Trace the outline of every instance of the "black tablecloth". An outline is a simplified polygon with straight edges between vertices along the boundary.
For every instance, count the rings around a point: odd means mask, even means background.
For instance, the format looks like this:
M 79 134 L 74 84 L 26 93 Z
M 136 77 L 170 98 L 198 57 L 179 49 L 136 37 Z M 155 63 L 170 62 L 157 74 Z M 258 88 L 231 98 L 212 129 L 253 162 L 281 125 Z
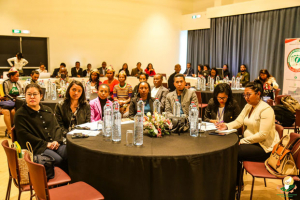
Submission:
M 141 147 L 125 147 L 125 134 L 127 129 L 133 130 L 133 124 L 122 125 L 122 139 L 121 143 L 115 143 L 104 141 L 102 136 L 91 137 L 83 139 L 71 139 L 70 135 L 67 136 L 67 147 L 69 163 L 69 171 L 73 182 L 80 181 L 84 181 L 91 185 L 101 192 L 106 199 L 153 199 L 157 200 L 164 199 L 234 199 L 235 188 L 236 184 L 238 139 L 236 134 L 224 136 L 213 136 L 209 135 L 205 138 L 195 137 L 190 137 L 188 133 L 179 135 L 166 136 L 162 138 L 151 138 L 144 135 L 144 145 Z
M 233 96 L 233 98 L 237 101 L 239 105 L 241 110 L 242 110 L 247 103 L 243 96 L 244 90 L 232 90 Z M 213 92 L 211 91 L 207 88 L 207 90 L 205 91 L 201 91 L 201 93 L 202 103 L 203 103 L 207 104 L 210 99 L 213 98 Z

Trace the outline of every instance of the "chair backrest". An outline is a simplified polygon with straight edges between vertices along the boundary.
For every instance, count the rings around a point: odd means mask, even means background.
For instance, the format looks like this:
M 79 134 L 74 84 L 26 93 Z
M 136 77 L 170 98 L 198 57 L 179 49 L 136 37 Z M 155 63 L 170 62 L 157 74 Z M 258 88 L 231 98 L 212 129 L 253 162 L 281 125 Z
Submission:
M 24 157 L 26 162 L 28 166 L 29 172 L 30 182 L 33 186 L 35 193 L 39 199 L 50 199 L 49 194 L 45 169 L 43 165 L 32 162 L 28 153 L 26 152 Z
M 15 127 L 12 127 L 11 130 L 11 136 L 12 142 L 18 141 L 17 140 L 17 139 Z
M 18 162 L 17 153 L 15 149 L 9 147 L 9 145 L 8 140 L 4 140 L 2 143 L 2 145 L 5 151 L 7 158 L 9 168 L 12 178 L 13 178 L 19 181 L 18 179 L 19 177 L 19 169 Z
M 281 103 L 281 98 L 285 96 L 292 96 L 290 95 L 278 95 L 276 96 L 275 97 L 275 105 L 280 105 Z
M 202 104 L 202 100 L 201 93 L 200 91 L 195 91 L 196 95 L 197 95 L 198 103 L 201 104 Z
M 275 128 L 279 135 L 280 139 L 283 137 L 283 133 L 284 129 L 283 126 L 276 124 L 275 123 Z

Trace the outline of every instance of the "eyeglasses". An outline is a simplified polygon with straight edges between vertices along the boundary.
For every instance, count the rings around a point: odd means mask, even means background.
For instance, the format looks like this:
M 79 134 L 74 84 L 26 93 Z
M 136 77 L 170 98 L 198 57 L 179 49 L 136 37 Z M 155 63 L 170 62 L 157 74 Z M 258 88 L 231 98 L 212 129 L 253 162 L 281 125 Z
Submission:
M 253 93 L 246 93 L 248 94 L 243 94 L 244 99 L 245 98 L 249 98 Z
M 39 93 L 31 93 L 33 94 L 30 93 L 25 94 L 29 97 L 33 97 L 32 96 L 35 98 L 38 94 L 39 96 Z
M 227 97 L 217 97 L 218 100 L 227 100 L 229 98 Z

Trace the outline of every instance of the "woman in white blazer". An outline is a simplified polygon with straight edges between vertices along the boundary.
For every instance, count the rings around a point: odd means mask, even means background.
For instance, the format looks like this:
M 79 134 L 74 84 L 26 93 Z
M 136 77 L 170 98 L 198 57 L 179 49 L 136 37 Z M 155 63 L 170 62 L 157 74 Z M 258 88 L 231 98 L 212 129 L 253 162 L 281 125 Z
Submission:
M 244 93 L 245 100 L 247 101 L 247 104 L 237 118 L 237 119 L 230 123 L 226 124 L 224 123 L 217 125 L 218 130 L 235 129 L 242 127 L 244 127 L 244 137 L 240 140 L 239 144 L 238 153 L 238 176 L 242 166 L 242 161 L 254 161 L 263 162 L 269 157 L 272 150 L 275 144 L 279 142 L 280 138 L 275 128 L 275 115 L 273 110 L 268 104 L 261 100 L 263 89 L 261 82 L 258 80 L 247 84 Z M 238 183 L 238 177 L 237 179 L 237 185 Z

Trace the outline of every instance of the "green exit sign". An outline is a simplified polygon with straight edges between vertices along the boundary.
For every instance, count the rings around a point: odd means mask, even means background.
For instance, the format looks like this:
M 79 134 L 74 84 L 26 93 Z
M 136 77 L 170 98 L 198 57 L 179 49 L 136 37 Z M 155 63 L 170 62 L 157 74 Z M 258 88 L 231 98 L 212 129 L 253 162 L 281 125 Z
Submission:
M 17 29 L 12 29 L 12 33 L 21 33 L 21 30 Z

